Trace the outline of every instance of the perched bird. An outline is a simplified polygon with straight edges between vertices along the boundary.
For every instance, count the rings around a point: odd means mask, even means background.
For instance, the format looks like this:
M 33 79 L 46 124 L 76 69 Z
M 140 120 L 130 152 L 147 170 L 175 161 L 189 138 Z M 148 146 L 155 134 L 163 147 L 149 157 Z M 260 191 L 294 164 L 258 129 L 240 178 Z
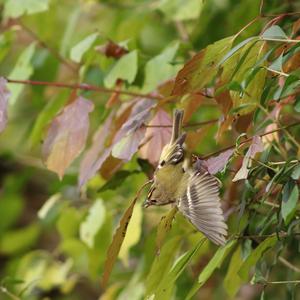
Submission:
M 199 168 L 191 163 L 191 158 L 185 149 L 184 144 L 186 134 L 181 132 L 183 114 L 183 110 L 175 110 L 174 114 L 171 141 L 163 148 L 158 166 L 154 174 L 153 183 L 150 189 L 144 206 L 173 204 L 177 205 L 180 212 L 201 232 L 209 239 L 217 245 L 222 245 L 226 242 L 227 228 L 221 207 L 219 195 L 219 181 L 205 170 Z

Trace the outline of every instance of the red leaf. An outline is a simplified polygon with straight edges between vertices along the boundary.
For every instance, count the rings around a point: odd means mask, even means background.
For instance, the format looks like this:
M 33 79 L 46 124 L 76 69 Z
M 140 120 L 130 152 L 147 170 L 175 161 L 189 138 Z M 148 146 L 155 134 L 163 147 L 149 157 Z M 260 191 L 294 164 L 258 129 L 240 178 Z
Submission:
M 145 136 L 145 145 L 141 148 L 140 153 L 141 157 L 150 161 L 155 166 L 159 160 L 163 147 L 170 141 L 171 135 L 171 128 L 172 122 L 170 117 L 163 109 L 159 109 L 149 124 L 151 126 L 155 125 L 158 126 L 163 126 L 161 127 L 148 127 Z M 171 126 L 169 127 L 163 127 L 165 126 Z
M 7 81 L 5 78 L 1 77 L 0 78 L 0 132 L 2 132 L 5 128 L 7 124 L 7 110 L 8 102 L 10 95 L 10 93 L 7 87 Z
M 112 147 L 105 148 L 105 142 L 109 134 L 109 130 L 112 123 L 112 116 L 111 114 L 99 128 L 96 132 L 93 137 L 93 142 L 90 148 L 86 152 L 82 160 L 80 165 L 79 182 L 79 186 L 83 185 L 91 178 L 92 178 L 101 167 L 104 162 L 108 157 L 110 153 Z
M 206 168 L 210 174 L 215 174 L 223 169 L 234 152 L 234 149 L 230 149 L 228 150 L 223 152 L 217 156 L 213 157 L 210 158 L 204 161 L 202 161 L 203 164 Z
M 92 102 L 81 97 L 78 97 L 75 101 L 65 107 L 61 113 L 56 117 L 53 120 L 50 126 L 44 143 L 42 149 L 42 153 L 43 159 L 48 169 L 57 173 L 60 179 L 63 177 L 65 170 L 79 154 L 85 146 L 89 128 L 89 113 L 93 110 L 94 106 Z

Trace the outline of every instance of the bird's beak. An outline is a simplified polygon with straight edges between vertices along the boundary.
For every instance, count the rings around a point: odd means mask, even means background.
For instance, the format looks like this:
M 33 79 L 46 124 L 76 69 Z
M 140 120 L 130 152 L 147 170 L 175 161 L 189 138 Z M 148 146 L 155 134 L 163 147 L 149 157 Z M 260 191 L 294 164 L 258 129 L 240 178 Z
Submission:
M 149 199 L 146 199 L 144 202 L 143 206 L 144 208 L 148 208 L 151 204 L 151 200 L 150 202 Z

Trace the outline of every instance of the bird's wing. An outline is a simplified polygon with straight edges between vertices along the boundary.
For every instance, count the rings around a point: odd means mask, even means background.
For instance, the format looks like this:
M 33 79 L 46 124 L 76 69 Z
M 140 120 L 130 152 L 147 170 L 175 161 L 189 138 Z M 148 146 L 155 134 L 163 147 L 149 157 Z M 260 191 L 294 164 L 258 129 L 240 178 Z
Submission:
M 218 245 L 224 245 L 226 241 L 227 229 L 227 225 L 226 225 L 221 207 L 219 195 L 219 184 L 216 178 L 208 173 L 203 173 L 195 172 L 188 178 L 187 187 L 180 197 L 178 205 L 179 210 L 189 219 L 194 226 L 213 242 Z

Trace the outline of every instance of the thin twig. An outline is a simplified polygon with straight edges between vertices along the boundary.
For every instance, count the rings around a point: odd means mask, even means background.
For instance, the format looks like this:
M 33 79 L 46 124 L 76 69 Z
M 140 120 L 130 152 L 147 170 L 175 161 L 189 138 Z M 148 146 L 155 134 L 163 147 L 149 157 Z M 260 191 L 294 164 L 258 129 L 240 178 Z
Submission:
M 265 69 L 273 73 L 281 76 L 287 77 L 290 75 L 288 74 L 287 73 L 275 70 L 268 67 L 265 67 Z
M 290 269 L 298 273 L 300 273 L 300 268 L 297 267 L 292 264 L 283 257 L 281 256 L 278 257 L 278 258 L 280 262 Z
M 14 300 L 20 300 L 22 299 L 12 293 L 5 287 L 1 286 L 0 289 L 0 291 L 11 299 Z
M 183 128 L 187 128 L 200 126 L 216 123 L 218 122 L 218 119 L 214 119 L 212 120 L 206 121 L 194 123 L 188 124 L 182 126 Z M 144 125 L 144 127 L 149 128 L 170 128 L 173 126 L 171 125 Z
M 23 84 L 41 86 L 48 86 L 60 88 L 75 89 L 77 89 L 89 91 L 93 91 L 105 93 L 110 93 L 117 92 L 120 94 L 136 97 L 142 97 L 155 99 L 160 100 L 164 97 L 162 97 L 157 95 L 147 94 L 125 91 L 117 91 L 114 89 L 110 89 L 102 87 L 100 87 L 88 84 L 72 84 L 56 82 L 35 81 L 33 80 L 18 80 L 7 78 L 6 79 L 8 83 L 10 83 Z
M 290 128 L 295 126 L 300 125 L 300 121 L 297 121 L 297 122 L 272 130 L 259 135 L 257 135 L 261 137 L 271 134 L 275 132 Z M 206 159 L 213 156 L 217 155 L 230 149 L 231 149 L 235 148 L 236 144 L 232 144 L 232 145 L 211 153 L 200 158 L 202 159 Z M 251 142 L 254 137 L 254 136 L 258 136 L 256 135 L 252 136 L 253 137 L 248 138 L 240 143 L 240 145 L 242 145 L 246 143 Z
M 59 61 L 67 67 L 74 72 L 77 72 L 77 67 L 68 61 L 63 57 L 53 48 L 47 44 L 47 43 L 40 39 L 40 37 L 28 27 L 23 23 L 19 20 L 18 23 L 27 34 L 36 41 L 37 41 L 40 46 L 46 49 Z

